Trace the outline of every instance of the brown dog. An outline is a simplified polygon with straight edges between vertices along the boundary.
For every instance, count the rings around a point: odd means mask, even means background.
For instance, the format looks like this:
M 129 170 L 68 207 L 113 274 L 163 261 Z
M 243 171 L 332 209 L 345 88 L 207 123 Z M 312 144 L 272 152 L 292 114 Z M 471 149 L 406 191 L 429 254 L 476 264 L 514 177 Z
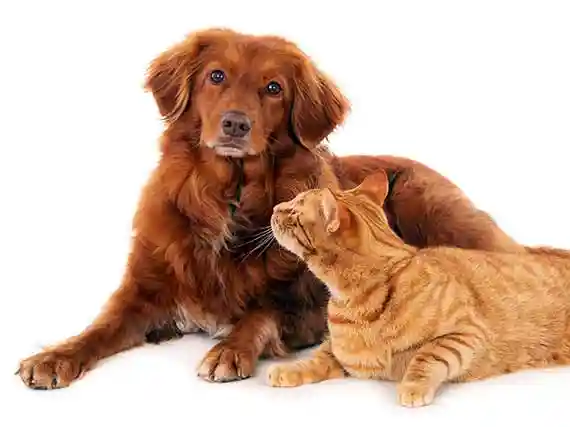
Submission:
M 134 240 L 123 281 L 94 322 L 79 335 L 21 362 L 19 373 L 24 383 L 33 388 L 54 388 L 67 386 L 101 359 L 148 341 L 157 341 L 197 330 L 221 338 L 200 363 L 197 374 L 210 381 L 227 381 L 250 377 L 260 356 L 282 355 L 289 350 L 318 343 L 325 332 L 326 290 L 299 261 L 272 242 L 268 226 L 273 206 L 307 189 L 326 186 L 348 188 L 360 183 L 367 174 L 384 168 L 393 179 L 386 211 L 395 230 L 409 243 L 421 246 L 440 244 L 505 251 L 524 250 L 500 230 L 487 214 L 476 209 L 456 186 L 426 166 L 401 158 L 356 156 L 337 159 L 319 144 L 344 120 L 349 103 L 330 80 L 293 44 L 276 37 L 249 36 L 228 30 L 209 30 L 195 33 L 160 56 L 150 65 L 147 83 L 167 124 L 161 142 L 162 158 L 144 190 L 134 222 Z

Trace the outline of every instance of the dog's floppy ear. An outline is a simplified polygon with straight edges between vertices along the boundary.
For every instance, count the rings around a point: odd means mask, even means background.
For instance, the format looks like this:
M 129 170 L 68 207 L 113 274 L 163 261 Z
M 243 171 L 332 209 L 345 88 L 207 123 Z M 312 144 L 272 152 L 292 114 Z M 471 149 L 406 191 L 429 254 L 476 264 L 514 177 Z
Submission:
M 310 149 L 315 147 L 343 122 L 350 109 L 350 104 L 337 86 L 322 72 L 313 64 L 309 60 L 305 60 L 300 68 L 295 84 L 296 88 L 293 95 L 291 120 L 294 132 L 304 146 Z
M 150 63 L 147 73 L 144 88 L 152 93 L 157 104 L 160 114 L 167 123 L 173 123 L 183 114 L 190 104 L 190 94 L 192 89 L 193 79 L 201 64 L 200 57 L 201 53 L 218 38 L 225 36 L 231 30 L 219 29 L 212 29 L 192 33 L 183 40 L 161 54 Z

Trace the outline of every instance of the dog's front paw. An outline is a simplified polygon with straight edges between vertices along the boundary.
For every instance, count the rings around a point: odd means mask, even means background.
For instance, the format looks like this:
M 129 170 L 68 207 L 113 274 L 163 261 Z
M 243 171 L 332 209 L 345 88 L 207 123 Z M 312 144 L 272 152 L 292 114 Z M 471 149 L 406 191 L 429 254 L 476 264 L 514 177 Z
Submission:
M 228 342 L 220 342 L 209 351 L 198 366 L 197 372 L 200 377 L 208 381 L 217 382 L 227 382 L 245 379 L 252 376 L 256 362 L 253 352 L 248 349 L 239 347 Z
M 76 355 L 63 353 L 59 353 L 57 350 L 43 352 L 30 357 L 21 361 L 18 373 L 24 384 L 33 389 L 46 390 L 67 387 L 84 372 L 85 365 Z

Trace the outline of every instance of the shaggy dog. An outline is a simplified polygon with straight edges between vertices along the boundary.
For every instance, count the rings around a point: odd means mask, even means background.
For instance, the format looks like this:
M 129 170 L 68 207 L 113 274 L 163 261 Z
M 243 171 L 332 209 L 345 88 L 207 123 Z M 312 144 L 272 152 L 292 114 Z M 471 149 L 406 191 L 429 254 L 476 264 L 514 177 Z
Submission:
M 260 356 L 276 356 L 320 342 L 326 330 L 325 309 L 328 296 L 324 286 L 292 255 L 279 249 L 268 228 L 272 207 L 307 189 L 319 187 L 350 188 L 360 183 L 366 175 L 384 168 L 392 179 L 386 210 L 391 225 L 406 242 L 419 246 L 442 245 L 502 251 L 525 250 L 496 226 L 487 214 L 477 209 L 453 183 L 422 164 L 404 158 L 365 156 L 336 157 L 321 143 L 344 119 L 350 106 L 337 87 L 311 60 L 292 43 L 274 36 L 254 36 L 223 29 L 210 29 L 194 33 L 156 58 L 149 67 L 146 87 L 153 95 L 166 124 L 160 145 L 161 159 L 143 191 L 133 225 L 133 243 L 122 282 L 96 319 L 80 334 L 21 362 L 19 374 L 26 385 L 38 389 L 64 388 L 104 358 L 149 341 L 156 342 L 199 330 L 220 339 L 199 364 L 197 372 L 205 380 L 221 382 L 251 377 Z

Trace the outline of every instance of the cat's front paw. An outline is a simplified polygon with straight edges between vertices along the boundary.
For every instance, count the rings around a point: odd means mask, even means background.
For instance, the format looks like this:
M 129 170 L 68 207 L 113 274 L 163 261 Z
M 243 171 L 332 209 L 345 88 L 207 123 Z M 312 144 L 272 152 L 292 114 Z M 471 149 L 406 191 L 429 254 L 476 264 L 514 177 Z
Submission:
M 405 383 L 400 383 L 397 388 L 399 404 L 406 407 L 418 407 L 430 405 L 434 401 L 435 393 L 435 389 L 428 384 L 417 382 L 409 382 Z
M 275 387 L 296 387 L 304 384 L 309 381 L 304 380 L 302 365 L 296 362 L 291 363 L 277 364 L 270 367 L 267 372 L 267 381 L 270 386 Z

